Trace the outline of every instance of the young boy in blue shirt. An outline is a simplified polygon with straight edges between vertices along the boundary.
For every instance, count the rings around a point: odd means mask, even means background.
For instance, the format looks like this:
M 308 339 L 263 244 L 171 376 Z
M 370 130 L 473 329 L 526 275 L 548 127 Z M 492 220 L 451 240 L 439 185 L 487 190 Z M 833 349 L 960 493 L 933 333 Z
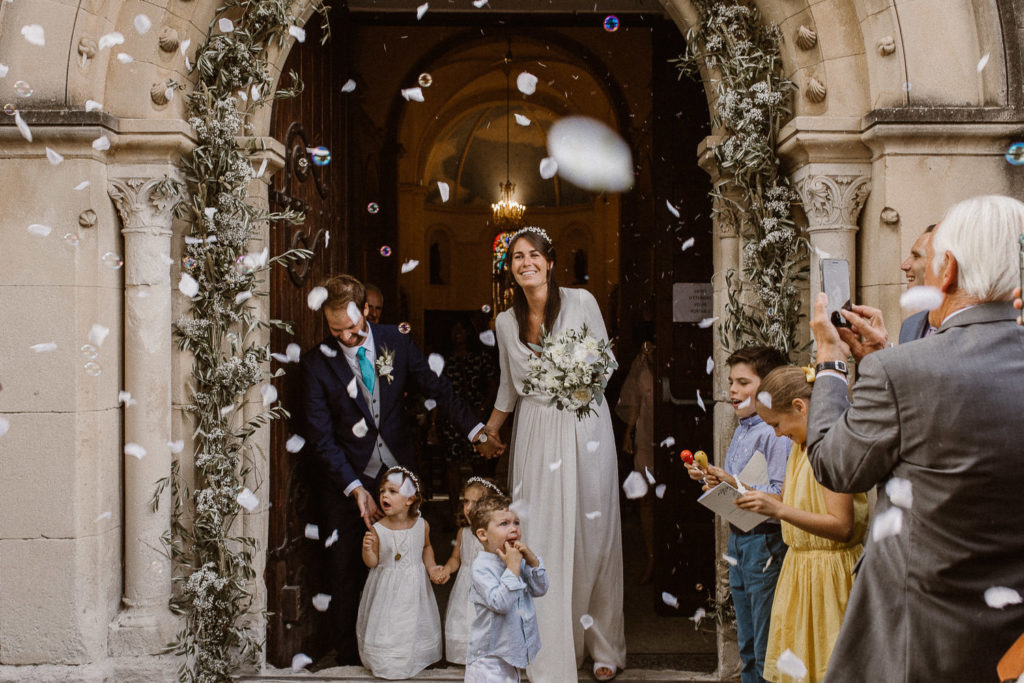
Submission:
M 492 495 L 479 500 L 470 513 L 471 529 L 485 548 L 473 561 L 470 598 L 475 610 L 467 656 L 464 683 L 516 683 L 520 681 L 519 669 L 525 668 L 533 659 L 541 646 L 533 598 L 542 596 L 548 591 L 548 579 L 541 559 L 522 542 L 518 516 L 510 508 L 511 501 L 506 496 Z
M 760 490 L 781 497 L 791 440 L 775 436 L 774 430 L 756 414 L 756 398 L 762 378 L 775 368 L 789 363 L 787 358 L 778 350 L 765 346 L 748 346 L 738 350 L 726 360 L 729 367 L 729 397 L 739 421 L 727 451 L 724 467 L 709 466 L 706 472 L 695 466 L 688 466 L 690 477 L 696 480 L 705 479 L 705 491 L 724 481 L 737 488 L 736 478 L 758 451 L 765 455 L 769 485 L 752 485 L 743 481 L 745 488 Z M 743 667 L 741 675 L 742 683 L 762 683 L 771 612 L 778 575 L 787 549 L 777 520 L 769 519 L 746 533 L 731 525 L 727 554 L 736 561 L 730 563 L 729 578 L 737 622 L 737 638 Z

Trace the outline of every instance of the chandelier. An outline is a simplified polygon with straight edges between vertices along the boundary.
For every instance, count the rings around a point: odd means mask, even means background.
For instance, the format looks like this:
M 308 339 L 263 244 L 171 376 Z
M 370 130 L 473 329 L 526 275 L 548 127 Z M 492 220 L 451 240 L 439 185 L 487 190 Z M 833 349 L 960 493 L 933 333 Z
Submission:
M 503 232 L 513 232 L 522 227 L 526 207 L 513 199 L 515 184 L 510 181 L 510 87 L 511 58 L 511 52 L 510 47 L 504 59 L 506 80 L 506 183 L 500 183 L 501 197 L 500 201 L 492 204 L 492 225 Z

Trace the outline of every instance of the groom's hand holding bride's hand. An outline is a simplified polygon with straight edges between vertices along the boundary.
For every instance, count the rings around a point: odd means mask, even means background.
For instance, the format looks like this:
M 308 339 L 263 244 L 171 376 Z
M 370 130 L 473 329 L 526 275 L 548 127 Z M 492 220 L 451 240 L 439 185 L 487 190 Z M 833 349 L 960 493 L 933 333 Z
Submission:
M 352 495 L 355 497 L 360 515 L 369 530 L 375 522 L 380 520 L 383 516 L 378 508 L 372 495 L 364 487 L 360 486 L 352 491 Z
M 474 449 L 482 456 L 489 459 L 499 457 L 504 451 L 506 447 L 504 443 L 500 440 L 498 433 L 485 429 L 484 432 L 487 436 L 487 441 L 483 443 L 473 442 Z

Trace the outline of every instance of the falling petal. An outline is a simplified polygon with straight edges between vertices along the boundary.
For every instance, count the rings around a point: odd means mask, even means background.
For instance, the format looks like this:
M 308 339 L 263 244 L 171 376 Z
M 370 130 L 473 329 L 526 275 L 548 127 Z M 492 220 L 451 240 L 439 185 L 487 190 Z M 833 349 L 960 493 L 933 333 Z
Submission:
M 764 405 L 767 409 L 772 410 L 772 397 L 770 393 L 763 391 L 757 394 L 757 401 Z M 749 401 L 749 398 L 745 400 Z
M 299 653 L 293 656 L 291 664 L 291 669 L 294 673 L 302 670 L 307 666 L 312 663 L 312 659 L 304 653 Z
M 4 64 L 0 64 L 0 78 L 5 78 L 7 75 L 9 71 L 9 66 Z
M 169 449 L 172 454 L 178 454 L 183 450 L 184 446 L 184 440 L 178 440 L 176 441 L 168 441 L 167 445 Z
M 641 472 L 633 471 L 627 477 L 622 486 L 627 498 L 632 499 L 640 498 L 646 495 L 648 491 L 648 484 Z
M 10 422 L 6 418 L 0 417 L 0 437 L 6 434 L 9 430 L 10 426 Z
M 269 406 L 277 400 L 278 396 L 278 390 L 273 386 L 268 384 L 261 387 L 260 392 L 262 399 L 262 403 L 264 407 Z
M 99 49 L 102 50 L 117 45 L 123 44 L 125 40 L 124 36 L 118 32 L 112 32 L 102 36 L 99 40 Z
M 234 25 L 232 21 L 227 18 L 221 18 L 218 22 L 218 26 L 219 30 L 223 33 L 229 33 L 234 31 Z
M 799 679 L 806 677 L 808 672 L 806 666 L 800 658 L 787 648 L 779 657 L 777 661 L 777 668 L 780 673 Z
M 421 87 L 414 87 L 412 88 L 406 88 L 401 90 L 402 97 L 408 101 L 425 102 Z
M 900 304 L 902 308 L 915 311 L 924 310 L 932 311 L 940 307 L 944 299 L 944 294 L 936 287 L 923 285 L 910 288 L 903 293 L 900 298 Z
M 92 325 L 88 334 L 88 342 L 94 346 L 99 347 L 103 344 L 110 331 L 109 328 L 106 327 L 97 323 Z
M 524 500 L 515 500 L 511 505 L 509 509 L 516 513 L 519 517 L 521 522 L 529 517 L 529 504 Z
M 560 469 L 560 468 L 562 464 L 562 460 L 560 458 L 557 462 L 551 463 L 548 465 L 550 473 Z
M 307 539 L 314 540 L 319 540 L 319 529 L 317 525 L 313 524 L 305 524 L 304 534 Z
M 649 468 L 645 466 L 644 473 L 647 479 L 650 484 L 655 484 L 656 482 L 655 478 L 651 472 L 650 472 Z
M 715 364 L 713 357 L 709 356 L 706 362 L 706 374 L 711 374 L 714 368 Z
M 765 572 L 769 568 L 773 561 L 773 556 L 769 555 L 769 556 L 761 572 Z
M 46 147 L 46 155 L 48 160 L 50 164 L 54 165 L 58 165 L 64 161 L 64 157 L 60 154 L 54 150 L 49 147 Z
M 667 487 L 665 484 L 658 484 L 655 488 L 655 494 L 657 498 L 662 499 L 666 491 Z
M 91 181 L 84 181 L 80 183 L 74 188 L 74 191 L 80 191 L 85 189 L 91 185 Z
M 411 259 L 401 264 L 401 273 L 406 274 L 410 272 L 416 268 L 419 264 L 418 260 Z
M 31 350 L 37 353 L 50 352 L 57 350 L 57 344 L 54 342 L 47 342 L 45 343 L 40 343 L 30 346 Z
M 181 55 L 186 56 L 186 53 L 191 44 L 191 40 L 192 39 L 188 38 L 182 41 L 179 48 Z
M 361 438 L 365 436 L 368 432 L 368 427 L 366 423 L 365 418 L 363 418 L 357 423 L 352 427 L 352 432 L 356 437 Z
M 893 477 L 885 484 L 885 490 L 891 502 L 895 505 L 908 510 L 912 507 L 913 499 L 912 483 L 908 479 L 897 477 Z
M 990 54 L 986 52 L 981 58 L 978 63 L 976 68 L 978 73 L 981 73 L 987 64 L 989 60 Z
M 519 91 L 528 96 L 535 93 L 538 81 L 538 78 L 532 74 L 524 71 L 518 75 L 516 83 Z
M 580 622 L 584 630 L 586 630 L 592 627 L 594 623 L 592 616 L 588 614 L 582 614 L 579 619 Z
M 600 121 L 588 117 L 572 116 L 557 121 L 549 130 L 547 140 L 548 153 L 557 161 L 560 175 L 583 189 L 600 192 L 604 191 L 621 192 L 629 189 L 634 185 L 633 162 L 629 146 L 617 133 Z
M 354 376 L 350 381 L 347 386 L 347 392 L 350 398 L 355 399 L 358 394 L 357 380 Z
M 997 609 L 1001 609 L 1010 604 L 1022 604 L 1022 598 L 1018 591 L 1011 588 L 999 586 L 996 586 L 986 589 L 984 596 L 986 604 L 990 607 Z
M 661 441 L 660 446 L 665 447 L 671 447 L 675 445 L 676 441 L 674 436 L 669 436 Z
M 47 237 L 52 231 L 52 227 L 40 224 L 30 224 L 27 229 L 31 234 L 41 237 Z
M 199 290 L 199 284 L 192 276 L 187 273 L 182 273 L 178 284 L 178 288 L 181 293 L 187 297 L 192 298 L 198 294 Z
M 221 417 L 224 417 L 231 413 L 234 409 L 236 407 L 232 404 L 224 407 L 220 409 L 220 413 Z
M 234 300 L 234 304 L 238 305 L 252 298 L 253 294 L 250 290 L 245 290 L 238 293 Z
M 310 309 L 315 311 L 320 309 L 321 306 L 328 296 L 328 291 L 323 287 L 314 287 L 310 292 L 307 298 L 307 304 Z
M 682 243 L 681 248 L 682 251 L 685 251 L 690 248 L 695 244 L 695 237 L 690 237 Z
M 892 535 L 897 535 L 901 532 L 903 511 L 898 507 L 891 507 L 876 516 L 871 529 L 872 541 L 877 542 Z
M 418 6 L 416 14 L 418 20 L 422 19 L 425 14 L 429 8 L 429 3 L 424 3 Z
M 236 499 L 240 506 L 247 510 L 249 512 L 251 512 L 257 508 L 259 504 L 259 499 L 248 488 L 244 488 L 238 495 Z
M 518 113 L 515 113 L 514 116 L 515 120 L 518 125 L 526 127 L 531 125 L 531 121 L 528 117 Z
M 94 521 L 94 524 L 104 520 L 111 519 L 112 515 L 111 511 L 105 511 L 98 516 Z
M 285 354 L 275 352 L 271 352 L 271 357 L 279 362 L 283 363 L 287 363 L 291 362 Z
M 145 34 L 152 28 L 152 21 L 144 14 L 139 14 L 134 19 L 134 27 L 139 34 Z
M 831 258 L 830 254 L 821 249 L 817 247 L 814 247 L 814 251 L 819 259 L 826 259 Z
M 320 612 L 325 612 L 329 607 L 332 597 L 330 594 L 319 593 L 312 597 L 312 603 L 315 609 Z
M 431 353 L 428 357 L 428 364 L 431 370 L 435 372 L 439 377 L 445 366 L 445 362 L 444 357 L 436 353 Z
M 699 388 L 696 391 L 696 398 L 697 404 L 701 409 L 702 411 L 707 412 L 706 407 L 703 400 Z
M 118 402 L 128 407 L 137 404 L 137 400 L 133 399 L 130 392 L 125 391 L 121 390 L 123 391 L 119 391 L 118 398 Z
M 338 539 L 338 532 L 335 528 L 324 544 L 325 548 L 331 547 Z
M 301 435 L 293 434 L 287 439 L 285 446 L 287 452 L 292 453 L 297 453 L 302 449 L 305 443 L 305 439 Z
M 731 566 L 737 566 L 739 560 L 727 554 L 723 554 L 723 559 Z
M 601 510 L 594 511 L 585 513 L 586 519 L 592 521 L 602 516 Z
M 600 441 L 588 441 L 586 444 L 586 449 L 588 453 L 595 453 L 598 449 L 600 445 Z
M 104 151 L 110 149 L 110 142 L 109 138 L 105 134 L 96 139 L 92 143 L 92 147 L 97 151 Z
M 668 200 L 666 200 L 666 204 L 669 211 L 674 217 L 679 218 L 680 214 L 677 208 Z
M 293 37 L 300 43 L 304 43 L 306 36 L 306 32 L 303 28 L 293 25 L 289 27 L 289 34 Z
M 124 445 L 124 452 L 125 454 L 136 458 L 140 460 L 146 455 L 146 450 L 140 445 L 134 442 L 130 442 Z
M 399 489 L 399 493 L 403 496 L 407 498 L 411 498 L 417 494 L 417 489 L 415 485 L 411 479 L 405 479 Z
M 475 8 L 481 8 L 485 5 L 487 4 L 488 0 L 473 0 L 473 3 L 472 3 Z
M 703 608 L 698 608 L 690 619 L 698 625 L 702 619 L 706 616 L 706 610 Z
M 338 352 L 336 350 L 325 344 L 321 344 L 319 348 L 322 353 L 327 357 L 332 358 L 336 357 Z
M 738 409 L 745 409 L 751 406 L 751 400 L 748 396 L 735 407 Z
M 21 134 L 26 141 L 31 142 L 33 141 L 33 136 L 29 127 L 23 119 L 19 111 L 15 111 L 15 122 L 18 129 Z
M 30 25 L 26 25 L 21 28 L 21 33 L 29 43 L 38 46 L 45 46 L 45 33 L 43 27 L 38 24 L 32 24 Z
M 496 343 L 495 335 L 493 331 L 488 329 L 480 333 L 479 336 L 481 343 L 488 347 L 494 347 Z
M 350 301 L 347 306 L 346 312 L 350 320 L 353 324 L 357 324 L 361 321 L 363 316 L 361 311 L 358 306 L 356 306 L 354 302 Z
M 436 399 L 427 398 L 424 402 L 424 407 L 427 412 L 432 411 L 437 405 Z
M 666 592 L 662 592 L 661 597 L 662 601 L 667 605 L 674 608 L 678 609 L 679 605 L 678 600 L 675 596 L 670 593 Z
M 443 203 L 445 203 L 448 201 L 450 194 L 450 188 L 448 183 L 442 181 L 438 181 L 437 184 L 439 193 Z
M 356 89 L 357 85 L 354 79 L 349 78 L 342 87 L 341 90 L 342 93 L 347 93 L 352 92 Z
M 716 317 L 706 318 L 702 319 L 698 324 L 698 328 L 705 329 L 711 327 L 718 319 L 717 315 Z
M 555 176 L 558 170 L 558 164 L 552 157 L 546 157 L 541 160 L 539 169 L 540 175 L 543 179 L 549 179 Z

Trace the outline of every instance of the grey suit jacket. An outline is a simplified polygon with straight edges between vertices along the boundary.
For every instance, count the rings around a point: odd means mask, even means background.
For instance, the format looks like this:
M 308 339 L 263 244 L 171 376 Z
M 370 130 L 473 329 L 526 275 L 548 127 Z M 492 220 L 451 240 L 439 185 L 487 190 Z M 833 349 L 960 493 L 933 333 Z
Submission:
M 839 492 L 862 492 L 898 476 L 912 482 L 913 504 L 902 513 L 902 529 L 894 536 L 868 541 L 829 667 L 827 681 L 929 682 L 934 681 L 997 681 L 996 662 L 1024 631 L 1024 605 L 992 609 L 983 598 L 988 587 L 1005 586 L 1024 594 L 1024 330 L 1015 324 L 1015 312 L 1009 304 L 991 303 L 967 309 L 946 322 L 935 334 L 914 343 L 869 354 L 861 363 L 851 403 L 846 385 L 838 377 L 822 376 L 813 386 L 807 434 L 808 455 L 818 481 Z M 881 490 L 875 512 L 875 521 L 894 505 Z
M 923 338 L 929 326 L 928 315 L 929 311 L 921 311 L 910 316 L 903 322 L 900 329 L 898 342 L 901 344 Z

